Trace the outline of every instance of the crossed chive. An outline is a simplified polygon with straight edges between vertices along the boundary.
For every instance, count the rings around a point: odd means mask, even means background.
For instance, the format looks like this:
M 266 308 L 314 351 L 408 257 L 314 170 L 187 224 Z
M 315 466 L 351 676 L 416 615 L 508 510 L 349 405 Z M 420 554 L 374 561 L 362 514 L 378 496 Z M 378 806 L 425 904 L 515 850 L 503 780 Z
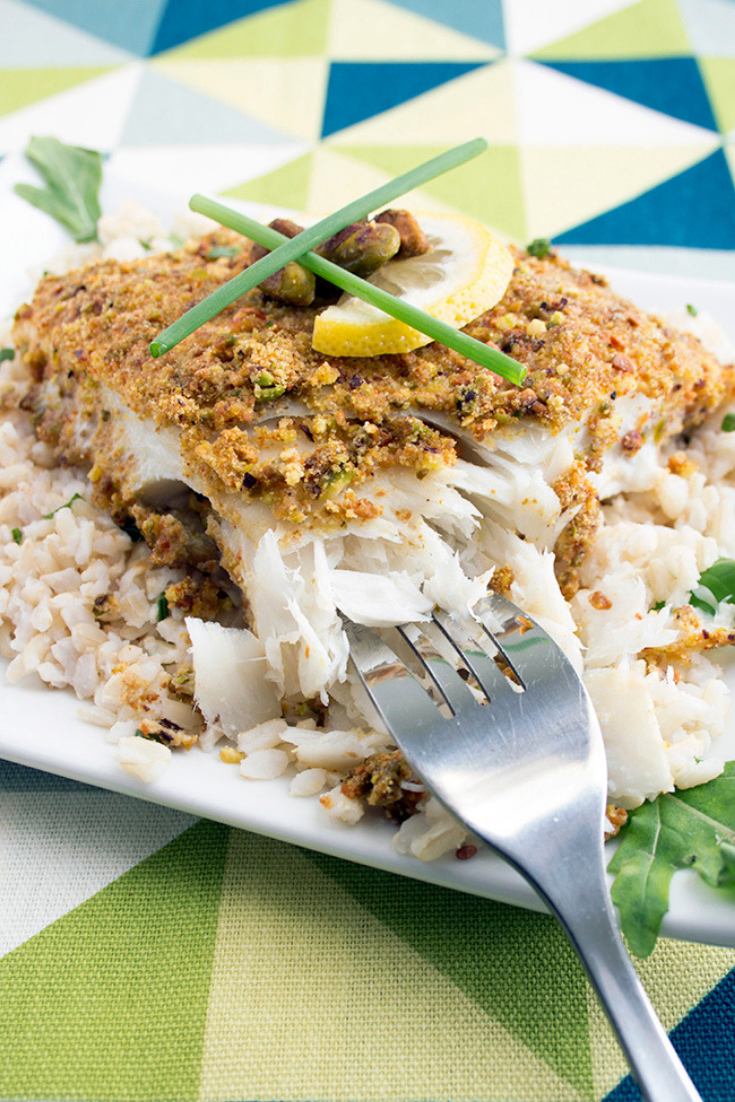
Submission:
M 429 314 L 311 252 L 315 246 L 399 196 L 478 155 L 489 146 L 484 139 L 478 138 L 447 151 L 357 199 L 290 239 L 250 218 L 215 201 L 196 194 L 190 201 L 191 208 L 273 250 L 213 292 L 179 318 L 153 341 L 150 347 L 151 355 L 156 358 L 166 353 L 228 306 L 293 260 L 342 289 L 450 348 L 517 385 L 522 383 L 526 374 L 525 367 L 500 351 L 470 337 L 433 317 Z

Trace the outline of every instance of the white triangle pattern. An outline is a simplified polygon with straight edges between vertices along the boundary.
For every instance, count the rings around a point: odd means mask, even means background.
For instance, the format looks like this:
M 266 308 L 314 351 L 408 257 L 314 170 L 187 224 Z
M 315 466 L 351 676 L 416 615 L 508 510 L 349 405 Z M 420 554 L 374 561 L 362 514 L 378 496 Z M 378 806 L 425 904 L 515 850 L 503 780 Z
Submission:
M 0 792 L 0 883 L 4 885 L 0 898 L 0 958 L 76 907 L 183 832 L 198 820 L 190 815 L 110 792 L 86 791 Z
M 8 115 L 0 117 L 0 154 L 24 149 L 31 134 L 51 134 L 65 142 L 108 152 L 119 143 L 144 67 L 144 62 L 133 62 L 128 65 Z
M 509 54 L 517 56 L 532 53 L 551 43 L 558 41 L 618 11 L 630 6 L 632 0 L 556 0 L 552 3 L 547 0 L 504 0 L 504 17 L 506 41 Z
M 156 148 L 145 146 L 127 146 L 116 150 L 109 159 L 116 175 L 144 188 L 154 181 L 157 189 L 174 201 L 178 199 L 185 205 L 193 192 L 213 194 L 225 191 L 249 179 L 253 179 L 273 171 L 303 155 L 311 148 L 306 144 L 293 141 L 287 144 L 258 146 L 237 144 L 207 145 L 204 157 L 200 146 L 163 146 Z
M 713 149 L 719 144 L 719 138 L 711 131 L 671 117 L 532 61 L 517 59 L 510 63 L 514 66 L 519 141 L 521 145 L 557 147 L 578 146 L 679 146 L 710 144 Z

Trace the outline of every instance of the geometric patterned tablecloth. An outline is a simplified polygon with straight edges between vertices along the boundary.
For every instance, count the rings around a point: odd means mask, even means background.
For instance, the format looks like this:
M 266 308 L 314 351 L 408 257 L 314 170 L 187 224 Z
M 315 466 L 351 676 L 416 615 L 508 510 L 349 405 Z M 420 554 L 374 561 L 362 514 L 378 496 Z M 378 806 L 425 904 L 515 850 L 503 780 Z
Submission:
M 0 762 L 0 1100 L 103 1102 L 621 1102 L 639 1097 L 608 1026 L 565 939 L 552 919 L 343 862 L 128 798 Z M 735 6 L 732 0 L 454 0 L 114 0 L 0 0 L 0 157 L 22 150 L 30 134 L 48 134 L 103 150 L 120 175 L 182 196 L 204 190 L 295 207 L 332 208 L 448 146 L 481 134 L 492 143 L 483 157 L 424 188 L 422 205 L 467 211 L 520 242 L 547 235 L 580 258 L 662 271 L 735 279 Z M 707 1102 L 735 1100 L 735 950 L 665 941 L 639 967 L 647 989 Z

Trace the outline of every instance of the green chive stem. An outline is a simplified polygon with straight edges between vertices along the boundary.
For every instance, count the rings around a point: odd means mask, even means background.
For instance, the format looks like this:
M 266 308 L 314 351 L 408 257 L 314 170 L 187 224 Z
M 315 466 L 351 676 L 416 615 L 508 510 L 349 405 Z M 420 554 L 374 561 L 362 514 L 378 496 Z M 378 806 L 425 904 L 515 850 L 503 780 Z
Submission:
M 310 252 L 299 257 L 300 264 L 349 293 L 450 348 L 517 385 L 523 383 L 527 369 L 515 360 L 501 352 L 440 321 L 429 314 L 317 255 Z M 209 217 L 257 242 L 267 248 L 277 248 L 280 243 L 288 239 L 277 231 L 213 200 L 196 195 L 191 202 L 192 209 Z
M 477 156 L 489 146 L 485 139 L 478 138 L 446 151 L 348 204 L 292 239 L 283 238 L 283 243 L 275 250 L 255 263 L 201 301 L 160 334 L 150 345 L 151 355 L 155 358 L 167 352 L 233 302 L 290 262 L 298 258 L 351 223 L 366 217 L 373 211 L 416 187 Z M 195 195 L 189 205 L 195 210 L 194 202 L 203 198 Z

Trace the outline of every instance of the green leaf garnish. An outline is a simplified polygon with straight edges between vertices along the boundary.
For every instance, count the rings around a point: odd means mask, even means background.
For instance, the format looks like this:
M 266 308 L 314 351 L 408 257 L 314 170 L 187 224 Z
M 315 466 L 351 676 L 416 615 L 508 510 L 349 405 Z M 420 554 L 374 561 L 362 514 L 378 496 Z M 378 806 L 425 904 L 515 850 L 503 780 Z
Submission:
M 15 359 L 15 349 L 11 347 L 4 347 L 0 349 L 0 362 L 7 361 L 11 361 Z
M 43 515 L 43 519 L 50 519 L 61 510 L 66 508 L 70 508 L 75 500 L 82 499 L 82 495 L 78 493 L 74 493 L 70 499 L 47 514 Z
M 517 385 L 525 378 L 527 368 L 507 355 L 439 321 L 423 311 L 311 252 L 299 258 L 299 263 L 347 292 L 356 296 L 450 348 Z M 240 232 L 268 248 L 274 248 L 287 239 L 275 230 L 212 200 L 195 195 L 189 204 L 193 210 L 203 213 L 224 225 Z
M 432 178 L 472 158 L 488 147 L 484 139 L 476 139 L 432 159 L 353 202 L 291 239 L 201 196 L 194 196 L 190 202 L 191 209 L 208 214 L 230 228 L 251 227 L 240 231 L 274 250 L 219 288 L 166 329 L 149 347 L 154 358 L 162 355 L 237 299 L 292 260 L 298 260 L 304 266 L 345 290 L 487 367 L 513 382 L 520 383 L 525 376 L 525 369 L 511 358 L 456 331 L 408 304 L 310 253 L 311 248 L 353 222 L 369 215 L 372 211 Z
M 691 593 L 690 602 L 693 607 L 714 614 L 718 603 L 735 603 L 735 560 L 729 559 L 719 559 L 700 576 L 697 589 Z M 711 595 L 712 601 L 707 599 Z
M 37 169 L 46 182 L 45 189 L 22 183 L 15 185 L 14 192 L 52 217 L 67 229 L 78 243 L 97 239 L 97 222 L 101 214 L 99 195 L 102 177 L 102 156 L 98 152 L 65 144 L 53 137 L 32 137 L 25 151 L 25 155 Z
M 527 253 L 535 258 L 542 259 L 549 255 L 552 248 L 550 240 L 543 238 L 537 238 L 530 242 L 526 249 Z
M 16 544 L 20 544 L 22 539 L 22 532 L 20 528 L 14 527 L 11 531 L 12 538 Z
M 160 594 L 157 600 L 157 621 L 160 622 L 166 619 L 169 615 L 169 604 L 165 592 Z
M 686 309 L 688 314 L 693 317 L 698 317 L 699 311 L 695 306 L 691 304 L 687 304 Z
M 623 829 L 621 843 L 608 867 L 608 871 L 615 875 L 611 896 L 620 913 L 622 928 L 634 953 L 641 957 L 648 956 L 654 947 L 663 918 L 668 909 L 671 878 L 679 868 L 693 868 L 710 887 L 733 890 L 735 882 L 735 763 L 730 762 L 719 777 L 693 789 L 664 794 L 630 813 L 628 824 Z
M 725 432 L 731 432 L 735 431 L 735 413 L 731 412 L 724 416 L 721 426 L 721 430 Z

